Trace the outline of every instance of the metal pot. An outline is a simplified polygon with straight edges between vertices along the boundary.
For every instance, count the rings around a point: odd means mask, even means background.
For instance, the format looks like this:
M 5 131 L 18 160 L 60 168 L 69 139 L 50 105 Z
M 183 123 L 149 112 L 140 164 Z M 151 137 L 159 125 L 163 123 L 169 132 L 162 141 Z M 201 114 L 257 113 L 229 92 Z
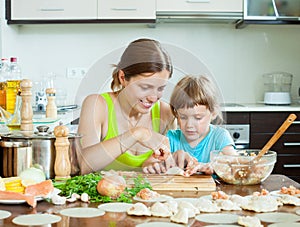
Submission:
M 2 148 L 3 161 L 2 166 L 2 175 L 5 177 L 17 176 L 24 170 L 34 165 L 39 165 L 43 170 L 45 174 L 47 179 L 53 179 L 55 176 L 54 170 L 54 166 L 56 155 L 55 148 L 54 144 L 56 139 L 52 132 L 47 132 L 49 126 L 37 126 L 38 131 L 30 135 L 25 134 L 20 131 L 16 131 L 9 134 L 1 135 L 0 145 Z M 68 139 L 70 143 L 69 152 L 69 157 L 71 165 L 71 176 L 77 175 L 80 171 L 77 159 L 77 152 L 80 152 L 81 148 L 80 141 L 81 136 L 80 135 L 69 133 Z

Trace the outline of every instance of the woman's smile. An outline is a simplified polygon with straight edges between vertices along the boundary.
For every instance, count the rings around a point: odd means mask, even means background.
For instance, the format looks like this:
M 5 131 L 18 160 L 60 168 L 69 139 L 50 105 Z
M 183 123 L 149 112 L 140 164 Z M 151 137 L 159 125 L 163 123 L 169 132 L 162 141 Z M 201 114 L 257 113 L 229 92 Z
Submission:
M 149 102 L 141 100 L 140 101 L 140 102 L 144 108 L 148 109 L 152 107 L 153 103 L 154 102 Z

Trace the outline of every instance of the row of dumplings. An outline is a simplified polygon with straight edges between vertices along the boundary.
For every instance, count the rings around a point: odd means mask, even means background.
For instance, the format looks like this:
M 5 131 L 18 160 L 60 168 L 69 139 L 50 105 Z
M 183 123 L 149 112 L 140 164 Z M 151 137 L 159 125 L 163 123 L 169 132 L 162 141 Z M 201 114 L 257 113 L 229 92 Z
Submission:
M 242 196 L 234 194 L 229 196 L 228 199 L 218 199 L 214 200 L 203 197 L 196 199 L 192 202 L 181 200 L 176 200 L 172 199 L 165 202 L 155 202 L 152 206 L 148 207 L 144 204 L 139 202 L 132 205 L 127 211 L 127 215 L 143 216 L 166 217 L 170 217 L 170 220 L 177 223 L 187 224 L 189 218 L 193 218 L 201 212 L 208 213 L 212 213 L 224 211 L 238 211 L 243 209 L 252 211 L 257 212 L 270 212 L 277 211 L 279 207 L 286 204 L 291 205 L 300 206 L 300 199 L 296 197 L 288 195 L 279 196 L 263 195 L 258 196 L 254 195 L 250 196 Z
M 207 199 L 202 199 L 200 198 L 198 202 L 194 206 L 192 203 L 185 201 L 181 201 L 178 203 L 174 200 L 170 200 L 164 203 L 158 202 L 154 203 L 151 207 L 147 207 L 144 203 L 135 203 L 132 207 L 127 210 L 127 215 L 144 216 L 166 217 L 170 217 L 170 221 L 173 222 L 183 224 L 188 224 L 189 218 L 194 218 L 198 214 L 200 214 L 200 210 L 205 212 L 211 209 L 202 209 L 207 201 L 211 202 L 210 205 L 214 203 Z M 238 220 L 238 224 L 245 226 L 258 227 L 262 227 L 260 220 L 256 217 L 244 216 L 239 216 Z M 217 207 L 216 210 L 220 211 L 220 208 Z
M 192 203 L 184 201 L 177 203 L 177 201 L 173 200 L 167 200 L 169 201 L 163 203 L 161 202 L 156 202 L 150 207 L 148 207 L 144 204 L 139 202 L 134 204 L 133 205 L 132 207 L 127 210 L 127 215 L 144 216 L 166 217 L 170 217 L 170 221 L 183 224 L 187 224 L 189 219 L 194 217 L 201 212 L 196 208 Z

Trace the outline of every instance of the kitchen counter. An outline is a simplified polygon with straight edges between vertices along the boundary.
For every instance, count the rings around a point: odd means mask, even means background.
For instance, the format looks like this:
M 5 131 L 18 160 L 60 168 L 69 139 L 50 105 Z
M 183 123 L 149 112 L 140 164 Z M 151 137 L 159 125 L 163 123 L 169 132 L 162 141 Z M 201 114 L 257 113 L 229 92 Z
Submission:
M 287 112 L 300 111 L 300 103 L 296 103 L 289 105 L 266 105 L 262 103 L 241 103 L 237 104 L 233 103 L 227 103 L 222 107 L 222 111 L 229 112 Z
M 142 223 L 152 221 L 168 222 L 170 218 L 144 217 L 129 216 L 125 213 L 119 213 L 107 212 L 105 215 L 93 218 L 71 218 L 63 216 L 60 222 L 55 224 L 44 226 L 70 227 L 85 226 L 93 227 L 94 226 L 126 226 L 130 227 Z M 90 203 L 90 204 L 79 202 L 61 206 L 56 206 L 44 201 L 40 201 L 35 209 L 31 209 L 27 204 L 11 205 L 0 205 L 0 210 L 6 210 L 12 213 L 10 217 L 0 221 L 0 226 L 11 227 L 16 225 L 12 223 L 13 218 L 17 217 L 17 216 L 26 214 L 45 213 L 58 214 L 60 210 L 69 207 L 97 207 L 100 203 Z M 300 184 L 283 175 L 271 175 L 262 184 L 250 186 L 240 186 L 228 185 L 221 182 L 221 183 L 217 185 L 217 190 L 222 190 L 228 194 L 238 194 L 243 196 L 251 194 L 256 191 L 261 191 L 261 189 L 266 189 L 270 191 L 277 190 L 284 186 L 288 187 L 293 184 L 295 187 L 300 188 Z M 197 197 L 210 194 L 210 192 L 181 192 L 179 191 L 168 194 L 174 197 Z M 278 209 L 282 212 L 294 213 L 300 209 L 299 207 L 291 206 L 283 206 Z M 209 224 L 197 221 L 193 218 L 189 218 L 189 226 L 204 226 Z M 225 213 L 232 213 L 240 215 L 247 215 L 252 216 L 257 214 L 253 212 L 243 211 L 236 211 L 232 212 L 222 212 Z M 265 227 L 268 224 L 263 223 Z

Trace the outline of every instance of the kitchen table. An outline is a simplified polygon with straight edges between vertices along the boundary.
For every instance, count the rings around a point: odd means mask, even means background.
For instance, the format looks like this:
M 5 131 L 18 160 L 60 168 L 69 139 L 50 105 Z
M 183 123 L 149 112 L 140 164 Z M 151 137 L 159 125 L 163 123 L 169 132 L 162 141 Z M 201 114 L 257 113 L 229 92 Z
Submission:
M 102 216 L 91 218 L 72 218 L 63 216 L 60 222 L 48 226 L 67 227 L 90 226 L 88 227 L 99 226 L 120 226 L 124 227 L 126 226 L 130 227 L 141 223 L 153 221 L 168 222 L 170 218 L 144 217 L 129 216 L 125 213 L 117 213 L 107 212 Z M 0 220 L 0 226 L 10 227 L 11 226 L 19 226 L 12 223 L 13 218 L 24 214 L 47 213 L 60 215 L 59 211 L 65 208 L 74 207 L 98 207 L 99 203 L 83 203 L 81 202 L 71 203 L 61 206 L 56 206 L 46 201 L 40 201 L 36 208 L 32 209 L 26 204 L 10 205 L 0 204 L 0 210 L 5 210 L 9 211 L 13 214 L 8 218 Z M 266 189 L 270 191 L 278 190 L 283 186 L 289 187 L 291 185 L 300 188 L 300 184 L 283 175 L 270 175 L 262 184 L 247 186 L 241 186 L 229 185 L 222 182 L 217 183 L 217 190 L 221 190 L 229 194 L 249 195 L 256 191 L 261 191 L 261 189 Z M 196 198 L 201 196 L 210 194 L 210 192 L 183 192 L 177 191 L 168 194 L 175 198 L 182 197 L 189 197 Z M 279 207 L 279 211 L 291 213 L 295 214 L 296 210 L 300 210 L 300 207 L 290 206 L 286 206 Z M 221 213 L 229 213 L 252 216 L 256 214 L 256 213 L 248 211 L 238 211 L 224 212 Z M 192 217 L 189 221 L 189 226 L 204 226 L 208 224 L 197 221 Z M 266 226 L 267 226 L 267 223 L 262 223 Z

